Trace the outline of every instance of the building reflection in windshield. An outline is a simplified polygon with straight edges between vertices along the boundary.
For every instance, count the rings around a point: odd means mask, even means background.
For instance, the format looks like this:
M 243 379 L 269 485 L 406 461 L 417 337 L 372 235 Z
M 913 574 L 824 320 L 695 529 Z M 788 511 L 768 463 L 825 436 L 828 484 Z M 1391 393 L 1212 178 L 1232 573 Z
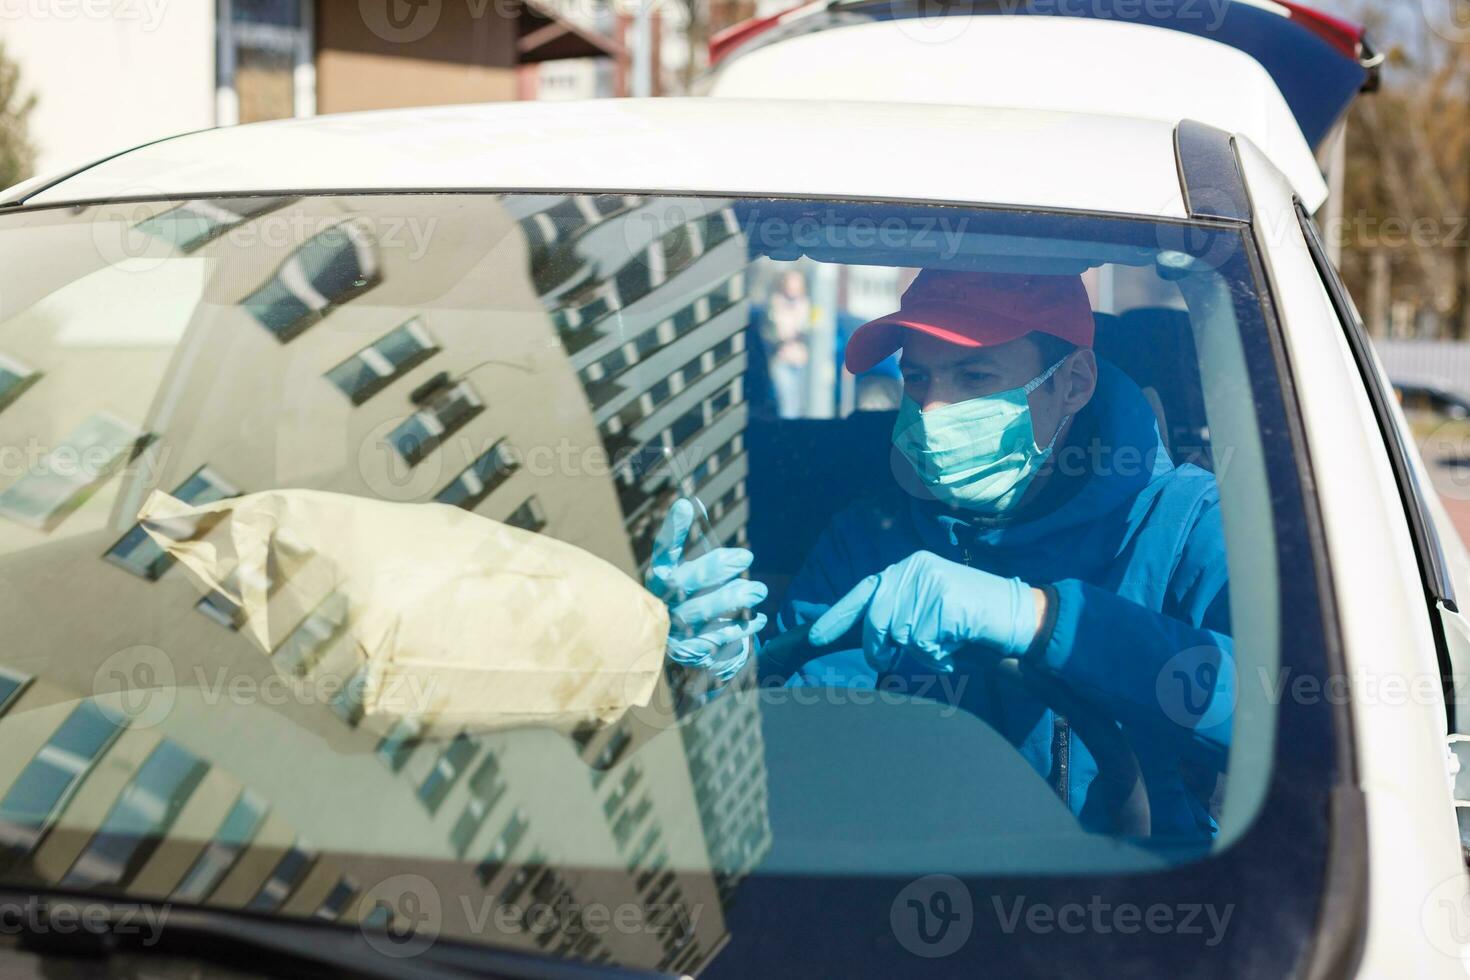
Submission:
M 698 494 L 722 543 L 745 544 L 745 263 L 733 213 L 719 204 L 605 196 L 463 198 L 220 201 L 158 207 L 135 225 L 169 254 L 119 275 L 114 267 L 72 268 L 44 299 L 0 326 L 0 352 L 27 372 L 0 400 L 0 442 L 55 441 L 99 413 L 129 437 L 97 473 L 69 479 L 66 500 L 0 516 L 0 552 L 64 570 L 72 597 L 66 617 L 45 614 L 55 603 L 40 574 L 5 581 L 0 608 L 58 652 L 26 663 L 0 719 L 13 764 L 0 775 L 0 839 L 13 871 L 40 882 L 121 888 L 131 894 L 348 921 L 392 922 L 370 893 L 386 875 L 425 868 L 443 899 L 445 934 L 692 973 L 725 942 L 723 911 L 769 847 L 763 748 L 755 699 L 725 696 L 680 721 L 639 717 L 569 732 L 425 733 L 415 719 L 365 719 L 338 597 L 326 587 L 304 621 L 271 624 L 271 657 L 253 649 L 233 602 L 201 588 L 149 543 L 129 516 L 154 487 L 202 502 L 274 487 L 307 487 L 408 502 L 440 501 L 565 540 L 640 578 L 663 510 L 677 493 Z M 96 691 L 98 668 L 116 651 L 148 647 L 165 657 L 176 686 L 171 712 L 143 728 L 70 693 Z M 626 933 L 588 928 L 577 909 L 639 908 L 646 927 Z M 221 695 L 221 678 L 260 692 L 281 675 L 295 684 L 284 703 Z M 141 298 L 108 329 L 93 322 L 117 289 Z M 578 462 L 601 457 L 614 465 L 544 466 L 534 452 L 547 446 Z M 520 912 L 509 926 L 486 926 L 483 901 Z M 96 210 L 69 217 L 84 240 L 95 239 Z M 527 916 L 540 906 L 571 909 L 541 928 Z M 0 490 L 21 501 L 24 476 Z

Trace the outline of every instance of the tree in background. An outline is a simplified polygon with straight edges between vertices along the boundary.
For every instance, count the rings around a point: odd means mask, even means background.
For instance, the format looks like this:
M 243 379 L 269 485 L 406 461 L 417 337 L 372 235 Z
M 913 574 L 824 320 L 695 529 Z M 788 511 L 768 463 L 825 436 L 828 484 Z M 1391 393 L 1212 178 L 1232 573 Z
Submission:
M 8 187 L 32 175 L 36 152 L 28 137 L 28 118 L 36 103 L 36 96 L 22 94 L 19 66 L 7 56 L 2 42 L 0 42 L 0 188 Z
M 707 66 L 707 46 L 710 38 L 726 28 L 757 15 L 757 0 L 674 0 L 668 7 L 674 22 L 671 26 L 681 27 L 688 46 L 688 56 L 682 68 L 675 90 L 687 93 L 692 89 L 694 81 Z M 794 0 L 790 4 L 779 5 L 782 9 L 797 5 Z
M 1388 333 L 1394 324 L 1406 332 L 1470 339 L 1470 30 L 1451 30 L 1454 0 L 1429 0 L 1413 5 L 1420 16 L 1403 16 L 1405 5 L 1375 0 L 1359 10 L 1374 37 L 1389 44 L 1382 91 L 1359 100 L 1350 114 L 1342 228 L 1330 230 L 1342 237 L 1344 274 L 1374 333 Z M 1435 4 L 1445 7 L 1437 20 Z

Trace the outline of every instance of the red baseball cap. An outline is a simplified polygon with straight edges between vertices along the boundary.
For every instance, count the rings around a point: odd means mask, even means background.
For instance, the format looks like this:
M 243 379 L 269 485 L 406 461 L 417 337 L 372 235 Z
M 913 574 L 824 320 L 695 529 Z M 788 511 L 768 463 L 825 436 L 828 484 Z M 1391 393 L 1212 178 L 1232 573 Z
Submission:
M 1045 332 L 1085 349 L 1093 346 L 1095 324 L 1088 296 L 1080 276 L 925 270 L 918 275 L 903 295 L 899 311 L 861 325 L 850 337 L 845 354 L 846 368 L 855 375 L 868 371 L 903 346 L 904 330 L 917 330 L 958 346 L 976 348 L 1003 344 L 1032 332 Z

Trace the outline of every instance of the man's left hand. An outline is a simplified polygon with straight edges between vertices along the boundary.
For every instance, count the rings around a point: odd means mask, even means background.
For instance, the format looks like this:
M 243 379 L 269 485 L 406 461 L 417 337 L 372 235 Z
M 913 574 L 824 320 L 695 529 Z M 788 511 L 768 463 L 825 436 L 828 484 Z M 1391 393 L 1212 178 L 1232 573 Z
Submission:
M 753 563 L 753 554 L 745 549 L 719 548 L 691 561 L 684 560 L 684 550 L 694 517 L 694 505 L 685 498 L 675 502 L 656 538 L 644 585 L 669 608 L 670 630 L 667 646 L 668 657 L 680 664 L 713 673 L 722 681 L 731 679 L 749 659 L 752 639 L 766 624 L 766 616 L 757 613 L 745 620 L 737 615 L 755 609 L 769 594 L 765 584 L 740 577 Z
M 919 552 L 862 581 L 812 624 L 808 642 L 819 648 L 835 642 L 861 622 L 863 627 L 863 647 L 869 663 L 879 671 L 891 670 L 905 652 L 911 654 L 932 669 L 947 673 L 955 669 L 951 658 L 961 647 L 980 643 L 1006 657 L 1024 654 L 1035 638 L 1044 608 L 1044 595 L 1017 579 L 1009 579 L 945 559 L 927 551 Z

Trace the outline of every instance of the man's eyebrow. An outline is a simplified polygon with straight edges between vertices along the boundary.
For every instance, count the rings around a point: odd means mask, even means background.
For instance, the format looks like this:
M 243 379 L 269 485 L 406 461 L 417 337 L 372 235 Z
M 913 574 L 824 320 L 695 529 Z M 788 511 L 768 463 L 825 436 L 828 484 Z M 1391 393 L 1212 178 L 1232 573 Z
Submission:
M 989 351 L 980 350 L 973 354 L 968 356 L 956 362 L 958 365 L 969 367 L 978 366 L 993 370 L 996 366 L 994 358 Z
M 978 350 L 974 353 L 957 361 L 946 362 L 946 366 L 957 367 L 980 367 L 993 372 L 996 368 L 994 360 L 989 351 Z M 929 365 L 921 360 L 906 355 L 900 357 L 900 367 L 909 367 L 919 369 L 928 369 Z

